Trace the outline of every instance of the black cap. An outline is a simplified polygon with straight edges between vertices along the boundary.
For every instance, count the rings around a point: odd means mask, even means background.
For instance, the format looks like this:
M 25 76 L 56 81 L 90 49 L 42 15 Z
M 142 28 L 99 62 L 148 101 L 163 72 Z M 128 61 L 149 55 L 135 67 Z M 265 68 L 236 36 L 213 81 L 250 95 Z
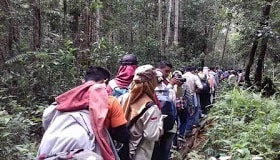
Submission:
M 122 58 L 120 62 L 122 65 L 137 65 L 138 64 L 137 57 L 134 55 L 132 54 L 128 54 L 123 57 Z

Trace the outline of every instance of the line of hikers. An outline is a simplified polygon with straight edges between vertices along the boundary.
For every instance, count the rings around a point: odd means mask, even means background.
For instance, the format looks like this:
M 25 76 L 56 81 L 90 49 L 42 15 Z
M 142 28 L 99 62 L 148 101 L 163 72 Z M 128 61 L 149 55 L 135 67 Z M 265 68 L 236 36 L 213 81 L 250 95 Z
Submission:
M 128 160 L 169 160 L 171 147 L 176 149 L 179 141 L 185 141 L 185 137 L 192 136 L 192 129 L 198 127 L 201 118 L 205 117 L 213 103 L 219 81 L 231 76 L 220 70 L 215 72 L 212 68 L 205 67 L 201 68 L 190 67 L 173 71 L 173 66 L 167 61 L 160 61 L 156 68 L 151 65 L 138 66 L 138 62 L 137 57 L 132 54 L 127 54 L 122 58 L 117 75 L 110 81 L 111 75 L 107 69 L 100 67 L 90 67 L 86 73 L 83 84 L 76 87 L 56 97 L 55 102 L 44 111 L 42 121 L 45 132 L 40 144 L 37 156 L 39 160 L 65 159 Z

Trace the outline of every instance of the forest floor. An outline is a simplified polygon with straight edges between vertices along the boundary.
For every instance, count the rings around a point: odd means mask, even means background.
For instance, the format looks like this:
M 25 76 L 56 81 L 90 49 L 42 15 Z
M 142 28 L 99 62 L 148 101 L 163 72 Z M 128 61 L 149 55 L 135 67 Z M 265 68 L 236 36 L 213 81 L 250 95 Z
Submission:
M 203 119 L 200 124 L 200 127 L 196 128 L 193 129 L 193 132 L 191 137 L 187 137 L 186 139 L 186 143 L 180 143 L 178 144 L 180 149 L 177 151 L 172 150 L 173 153 L 175 153 L 172 158 L 172 160 L 188 160 L 201 159 L 205 159 L 205 156 L 197 153 L 204 147 L 208 140 L 207 137 L 207 130 L 213 127 L 213 121 L 210 120 L 206 118 L 207 119 Z M 194 156 L 193 153 L 196 153 Z

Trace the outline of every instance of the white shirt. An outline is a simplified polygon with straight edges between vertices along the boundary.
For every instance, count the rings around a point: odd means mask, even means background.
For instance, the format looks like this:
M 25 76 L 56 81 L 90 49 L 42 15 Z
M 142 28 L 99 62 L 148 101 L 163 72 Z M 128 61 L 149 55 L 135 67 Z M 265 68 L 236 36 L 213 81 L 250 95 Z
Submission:
M 185 81 L 184 85 L 188 85 L 188 86 L 190 89 L 192 95 L 196 95 L 196 88 L 201 89 L 203 88 L 202 84 L 198 76 L 191 73 L 191 72 L 187 72 L 181 77 L 186 78 L 186 83 Z

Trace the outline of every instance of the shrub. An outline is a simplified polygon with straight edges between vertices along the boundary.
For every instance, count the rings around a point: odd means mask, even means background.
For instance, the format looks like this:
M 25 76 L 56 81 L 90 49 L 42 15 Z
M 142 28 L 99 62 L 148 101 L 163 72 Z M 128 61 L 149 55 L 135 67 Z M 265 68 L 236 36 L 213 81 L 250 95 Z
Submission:
M 268 159 L 275 160 L 280 159 L 280 114 L 279 110 L 280 106 L 280 101 L 277 97 L 265 98 L 258 94 L 239 88 L 234 88 L 233 90 L 227 91 L 222 91 L 214 108 L 213 107 L 208 118 L 214 120 L 214 127 L 209 130 L 207 134 L 209 140 L 203 149 L 204 153 L 208 156 L 231 155 L 235 159 L 252 159 L 252 156 L 257 155 Z

